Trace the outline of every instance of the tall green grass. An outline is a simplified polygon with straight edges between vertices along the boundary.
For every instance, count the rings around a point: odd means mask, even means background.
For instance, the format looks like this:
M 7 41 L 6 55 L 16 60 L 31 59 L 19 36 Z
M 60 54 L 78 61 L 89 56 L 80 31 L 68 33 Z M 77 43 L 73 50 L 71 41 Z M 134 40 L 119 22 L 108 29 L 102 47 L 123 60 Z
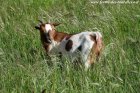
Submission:
M 32 93 L 30 92 L 40 93 L 44 89 L 46 89 L 46 93 L 106 93 L 139 93 L 140 89 L 140 24 L 140 4 L 94 4 L 87 0 L 2 0 L 0 4 L 0 93 Z M 62 61 L 52 56 L 54 65 L 52 67 L 48 66 L 46 61 L 50 61 L 46 56 L 40 41 L 39 32 L 34 29 L 34 26 L 38 23 L 37 20 L 41 19 L 45 21 L 58 22 L 63 23 L 56 30 L 68 33 L 76 33 L 81 32 L 86 30 L 93 31 L 99 30 L 102 34 L 105 47 L 100 60 L 98 63 L 94 64 L 93 68 L 90 68 L 88 72 L 85 72 L 82 68 L 78 69 L 71 64 L 68 60 Z M 63 70 L 59 66 L 59 64 L 64 64 Z

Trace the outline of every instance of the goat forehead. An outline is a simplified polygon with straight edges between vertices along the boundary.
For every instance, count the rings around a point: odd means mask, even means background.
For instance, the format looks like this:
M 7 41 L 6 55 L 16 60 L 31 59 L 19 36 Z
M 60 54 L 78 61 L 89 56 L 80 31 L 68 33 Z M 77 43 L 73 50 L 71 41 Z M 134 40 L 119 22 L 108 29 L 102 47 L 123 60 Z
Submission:
M 52 30 L 52 28 L 50 24 L 46 24 L 45 27 L 46 31 L 49 32 L 47 31 Z

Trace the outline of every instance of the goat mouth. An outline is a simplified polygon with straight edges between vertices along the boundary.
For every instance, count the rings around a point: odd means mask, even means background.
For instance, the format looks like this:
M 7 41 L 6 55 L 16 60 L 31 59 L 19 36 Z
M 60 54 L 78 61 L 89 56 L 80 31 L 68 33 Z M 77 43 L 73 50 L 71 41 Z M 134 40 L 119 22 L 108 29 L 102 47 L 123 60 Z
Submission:
M 46 40 L 45 43 L 51 44 L 53 42 L 50 40 Z
M 45 42 L 49 44 L 53 43 L 52 42 L 52 41 L 49 36 L 46 36 L 45 38 Z

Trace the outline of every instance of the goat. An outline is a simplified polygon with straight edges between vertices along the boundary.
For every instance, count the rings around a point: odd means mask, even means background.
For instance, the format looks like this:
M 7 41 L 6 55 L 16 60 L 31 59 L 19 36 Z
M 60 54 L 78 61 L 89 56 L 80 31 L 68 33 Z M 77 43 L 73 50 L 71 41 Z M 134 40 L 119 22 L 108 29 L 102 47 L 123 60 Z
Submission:
M 43 45 L 44 49 L 45 49 L 47 54 L 55 54 L 60 53 L 63 55 L 61 56 L 66 56 L 71 59 L 72 62 L 78 57 L 80 56 L 80 58 L 85 65 L 85 68 L 89 68 L 91 64 L 93 64 L 98 58 L 100 54 L 101 50 L 103 46 L 102 41 L 102 36 L 100 32 L 91 32 L 87 31 L 75 34 L 69 34 L 61 32 L 56 31 L 55 27 L 59 25 L 59 23 L 44 23 L 41 21 L 40 20 L 40 24 L 37 26 L 34 27 L 40 31 L 40 33 L 41 41 Z M 80 53 L 77 52 L 80 51 Z

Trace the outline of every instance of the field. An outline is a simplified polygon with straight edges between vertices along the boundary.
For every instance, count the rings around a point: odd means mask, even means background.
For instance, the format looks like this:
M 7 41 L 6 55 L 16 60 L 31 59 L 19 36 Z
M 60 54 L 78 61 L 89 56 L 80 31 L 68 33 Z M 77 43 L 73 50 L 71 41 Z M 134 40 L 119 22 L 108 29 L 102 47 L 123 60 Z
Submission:
M 42 89 L 46 89 L 46 93 L 140 93 L 140 2 L 137 4 L 93 4 L 92 1 L 94 0 L 1 0 L 0 7 L 0 93 L 41 93 Z M 53 55 L 52 56 L 54 65 L 51 67 L 47 65 L 46 61 L 50 61 L 46 56 L 43 48 L 40 41 L 39 32 L 33 27 L 38 24 L 38 18 L 46 22 L 49 21 L 63 23 L 56 29 L 61 32 L 72 33 L 76 33 L 81 32 L 87 30 L 91 31 L 95 31 L 99 30 L 103 35 L 103 40 L 105 45 L 104 50 L 99 61 L 91 68 L 87 72 L 80 68 L 78 69 L 73 67 L 68 60 L 63 60 L 64 67 L 61 70 L 59 66 L 63 62 Z

